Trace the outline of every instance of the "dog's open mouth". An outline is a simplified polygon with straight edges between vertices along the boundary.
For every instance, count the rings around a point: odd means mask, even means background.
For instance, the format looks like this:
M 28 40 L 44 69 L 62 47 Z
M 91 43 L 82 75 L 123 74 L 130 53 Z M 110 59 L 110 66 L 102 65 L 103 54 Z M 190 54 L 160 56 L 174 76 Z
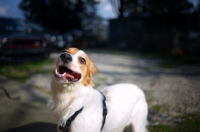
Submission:
M 57 77 L 62 80 L 67 80 L 71 82 L 75 82 L 79 80 L 80 80 L 81 76 L 81 74 L 73 71 L 70 69 L 64 66 L 59 66 L 58 69 L 55 70 L 55 73 L 56 77 Z

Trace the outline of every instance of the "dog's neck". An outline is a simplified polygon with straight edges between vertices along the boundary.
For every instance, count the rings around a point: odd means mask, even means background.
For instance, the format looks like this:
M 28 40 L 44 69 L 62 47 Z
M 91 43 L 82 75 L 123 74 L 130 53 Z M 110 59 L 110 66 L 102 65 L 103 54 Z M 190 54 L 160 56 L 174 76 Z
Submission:
M 51 88 L 54 92 L 59 93 L 66 93 L 70 94 L 76 91 L 80 84 L 78 83 L 62 83 L 57 81 L 53 79 L 51 84 Z
M 91 86 L 86 87 L 84 86 L 80 83 L 75 83 L 71 84 L 67 83 L 61 83 L 54 80 L 53 79 L 51 84 L 52 96 L 52 101 L 50 105 L 52 110 L 54 113 L 57 119 L 59 120 L 63 117 L 66 118 L 68 118 L 73 112 L 83 107 L 84 102 L 88 99 L 89 92 L 93 90 Z M 66 116 L 67 114 L 69 116 L 67 117 Z M 65 117 L 64 116 L 65 114 Z

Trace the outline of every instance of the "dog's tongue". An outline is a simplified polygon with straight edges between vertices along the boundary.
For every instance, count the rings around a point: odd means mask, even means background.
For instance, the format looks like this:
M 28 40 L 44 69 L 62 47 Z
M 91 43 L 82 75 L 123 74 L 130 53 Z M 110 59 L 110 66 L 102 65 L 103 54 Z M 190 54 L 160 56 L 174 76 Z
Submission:
M 73 82 L 78 81 L 81 77 L 81 75 L 80 74 L 75 72 L 71 70 L 66 67 L 62 66 L 60 66 L 58 71 L 59 75 L 58 76 L 62 78 L 64 78 L 68 80 Z
M 65 73 L 64 78 L 66 78 L 66 79 L 71 81 L 76 79 L 74 77 L 74 76 L 66 72 L 66 75 Z
M 75 78 L 72 71 L 64 67 L 60 67 L 60 73 L 65 75 L 63 77 L 63 78 L 67 78 L 66 79 L 71 81 L 75 79 Z

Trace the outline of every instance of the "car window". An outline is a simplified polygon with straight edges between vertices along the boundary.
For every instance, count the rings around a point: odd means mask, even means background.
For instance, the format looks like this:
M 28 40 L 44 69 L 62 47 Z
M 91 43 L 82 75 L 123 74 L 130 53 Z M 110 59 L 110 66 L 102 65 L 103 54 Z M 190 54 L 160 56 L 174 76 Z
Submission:
M 27 22 L 28 26 L 32 29 L 33 32 L 44 32 L 44 31 L 43 27 L 35 23 L 29 22 Z
M 27 32 L 27 29 L 25 25 L 22 20 L 14 19 L 0 19 L 0 31 L 1 35 L 3 33 L 23 33 Z
M 26 28 L 22 21 L 14 21 L 15 27 L 15 31 L 18 32 L 26 32 Z

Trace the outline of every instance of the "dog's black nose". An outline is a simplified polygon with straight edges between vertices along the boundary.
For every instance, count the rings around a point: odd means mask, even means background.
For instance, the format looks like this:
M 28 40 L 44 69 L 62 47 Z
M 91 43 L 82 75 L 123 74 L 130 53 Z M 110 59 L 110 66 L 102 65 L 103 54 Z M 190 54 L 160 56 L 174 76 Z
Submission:
M 72 60 L 72 58 L 70 54 L 66 53 L 62 53 L 60 56 L 61 60 L 65 63 L 70 63 Z

